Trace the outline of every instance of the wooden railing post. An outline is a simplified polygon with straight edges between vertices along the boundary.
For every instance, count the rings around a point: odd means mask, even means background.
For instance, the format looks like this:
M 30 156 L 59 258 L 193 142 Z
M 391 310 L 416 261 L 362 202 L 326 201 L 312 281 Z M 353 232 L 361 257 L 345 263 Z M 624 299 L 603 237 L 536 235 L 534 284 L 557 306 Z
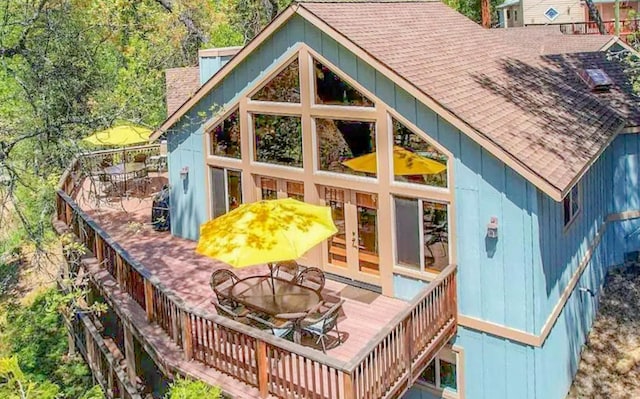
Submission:
M 125 358 L 126 365 L 127 371 L 127 375 L 132 384 L 136 381 L 137 377 L 136 370 L 136 359 L 135 348 L 133 339 L 133 335 L 129 327 L 125 325 L 124 332 Z
M 405 353 L 405 357 L 404 361 L 406 364 L 406 373 L 408 381 L 412 381 L 412 372 L 411 367 L 413 358 L 412 354 L 413 344 L 413 339 L 412 328 L 413 330 L 412 315 L 410 314 L 404 322 L 404 335 L 403 337 Z
M 122 291 L 126 292 L 126 288 L 124 283 L 125 277 L 124 279 L 123 261 L 122 257 L 118 254 L 117 253 L 115 257 L 116 263 L 116 280 L 121 291 Z
M 181 311 L 176 317 L 182 317 L 182 332 L 183 348 L 184 352 L 185 360 L 192 360 L 193 356 L 192 327 L 190 317 L 188 311 Z
M 344 372 L 342 372 L 343 383 L 344 395 L 344 399 L 356 399 L 356 395 L 353 382 L 353 377 L 352 373 Z
M 94 232 L 95 236 L 95 245 L 96 249 L 95 253 L 96 259 L 97 259 L 99 264 L 102 265 L 103 263 L 104 258 L 103 247 L 103 243 L 102 239 L 98 233 L 97 231 Z
M 180 316 L 180 311 L 177 307 L 173 306 L 169 306 L 169 312 L 171 316 L 172 328 L 172 332 L 171 336 L 173 341 L 177 344 L 178 342 L 179 334 L 179 330 L 178 319 Z
M 145 299 L 147 319 L 151 323 L 154 319 L 154 310 L 153 291 L 154 289 L 152 284 L 149 280 L 145 278 L 144 281 L 144 287 Z
M 268 372 L 267 351 L 266 344 L 263 340 L 258 340 L 257 343 L 256 351 L 258 378 L 258 385 L 261 398 L 266 398 L 268 394 Z

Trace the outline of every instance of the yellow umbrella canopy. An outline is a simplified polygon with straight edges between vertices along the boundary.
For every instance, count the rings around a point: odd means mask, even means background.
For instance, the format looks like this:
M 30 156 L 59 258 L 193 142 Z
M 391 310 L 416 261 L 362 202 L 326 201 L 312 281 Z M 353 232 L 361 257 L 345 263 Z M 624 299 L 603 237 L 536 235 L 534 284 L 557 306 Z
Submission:
M 143 127 L 131 125 L 118 125 L 102 131 L 97 132 L 83 139 L 85 142 L 100 146 L 124 146 L 147 143 L 152 132 L 152 130 Z
M 329 207 L 312 205 L 290 198 L 244 204 L 228 213 L 201 225 L 200 236 L 196 252 L 227 263 L 236 268 L 299 258 L 308 250 L 337 232 Z
M 394 146 L 393 151 L 393 155 L 394 175 L 427 175 L 440 173 L 446 169 L 446 165 L 434 160 L 427 158 L 398 146 Z M 377 154 L 376 152 L 364 155 L 342 162 L 342 164 L 355 171 L 374 174 L 377 173 Z

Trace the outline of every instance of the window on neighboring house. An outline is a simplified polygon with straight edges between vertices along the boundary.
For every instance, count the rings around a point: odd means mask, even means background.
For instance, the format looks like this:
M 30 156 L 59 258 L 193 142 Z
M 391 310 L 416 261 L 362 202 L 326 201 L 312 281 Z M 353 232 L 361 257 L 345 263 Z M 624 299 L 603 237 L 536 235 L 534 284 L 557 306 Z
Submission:
M 448 242 L 448 214 L 447 205 L 421 199 L 416 199 L 394 196 L 396 232 L 395 236 L 396 252 L 396 265 L 422 272 L 426 271 L 439 274 L 449 263 Z
M 518 17 L 517 10 L 514 10 L 514 21 L 518 21 Z
M 213 155 L 241 159 L 240 146 L 240 129 L 238 117 L 238 111 L 237 109 L 212 129 L 210 133 L 210 145 L 211 143 L 210 154 Z
M 437 389 L 442 390 L 446 389 L 457 393 L 458 382 L 457 381 L 457 353 L 453 351 L 450 347 L 444 347 L 429 364 L 418 379 L 418 382 Z
M 299 103 L 300 101 L 299 66 L 297 57 L 273 78 L 267 83 L 251 97 L 252 100 L 278 102 Z
M 511 19 L 511 10 L 507 9 L 507 19 Z
M 242 195 L 241 172 L 236 170 L 232 170 L 224 168 L 210 167 L 211 181 L 211 188 L 212 214 L 213 218 L 220 216 L 238 207 L 242 202 Z
M 566 226 L 573 221 L 579 212 L 581 207 L 580 208 L 579 188 L 577 183 L 566 196 L 563 201 L 563 205 L 564 225 Z

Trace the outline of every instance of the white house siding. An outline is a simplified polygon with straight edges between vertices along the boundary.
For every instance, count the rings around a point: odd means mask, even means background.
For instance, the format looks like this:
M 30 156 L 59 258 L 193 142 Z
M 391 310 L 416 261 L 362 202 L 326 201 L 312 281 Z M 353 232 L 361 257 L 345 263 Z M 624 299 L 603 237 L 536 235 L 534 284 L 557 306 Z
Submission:
M 524 24 L 538 24 L 584 22 L 586 15 L 585 9 L 579 0 L 553 0 L 549 1 L 529 0 L 523 0 L 522 3 L 524 20 Z M 551 7 L 555 8 L 560 13 L 552 22 L 543 14 Z

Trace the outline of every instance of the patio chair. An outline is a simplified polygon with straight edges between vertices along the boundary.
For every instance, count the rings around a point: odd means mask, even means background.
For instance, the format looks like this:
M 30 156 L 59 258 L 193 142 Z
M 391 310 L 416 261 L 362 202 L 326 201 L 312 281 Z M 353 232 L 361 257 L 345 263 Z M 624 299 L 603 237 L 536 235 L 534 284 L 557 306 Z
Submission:
M 299 270 L 299 266 L 296 261 L 291 260 L 289 261 L 283 261 L 277 263 L 275 269 L 274 276 L 290 281 L 294 281 L 298 275 Z
M 320 294 L 325 284 L 325 276 L 323 272 L 319 268 L 313 267 L 309 267 L 299 273 L 295 280 L 295 283 L 312 289 Z
M 335 328 L 337 336 L 338 344 L 342 344 L 342 340 L 340 332 L 338 328 L 338 320 L 344 300 L 341 300 L 336 303 L 329 303 L 325 302 L 323 305 L 326 310 L 320 311 L 318 313 L 312 314 L 300 321 L 300 328 L 303 333 L 307 333 L 317 337 L 316 346 L 319 342 L 322 346 L 323 352 L 326 353 L 326 340 L 329 336 L 328 333 Z
M 280 319 L 272 317 L 267 317 L 264 315 L 249 313 L 246 317 L 251 321 L 259 328 L 263 329 L 268 330 L 275 336 L 285 339 L 290 339 L 294 331 L 295 326 L 295 322 L 290 320 Z
M 143 153 L 138 153 L 140 154 L 135 154 L 133 160 L 136 163 L 145 163 L 146 165 L 146 161 L 148 157 L 148 155 Z
M 241 322 L 246 322 L 246 319 L 251 312 L 243 306 L 245 305 L 229 304 L 225 305 L 217 301 L 212 301 L 215 307 L 218 314 L 222 316 L 228 317 L 234 320 Z
M 230 293 L 231 287 L 240 279 L 231 270 L 221 269 L 213 272 L 210 279 L 210 285 L 218 300 L 218 303 L 229 307 L 233 309 L 236 307 L 235 301 L 231 300 Z

